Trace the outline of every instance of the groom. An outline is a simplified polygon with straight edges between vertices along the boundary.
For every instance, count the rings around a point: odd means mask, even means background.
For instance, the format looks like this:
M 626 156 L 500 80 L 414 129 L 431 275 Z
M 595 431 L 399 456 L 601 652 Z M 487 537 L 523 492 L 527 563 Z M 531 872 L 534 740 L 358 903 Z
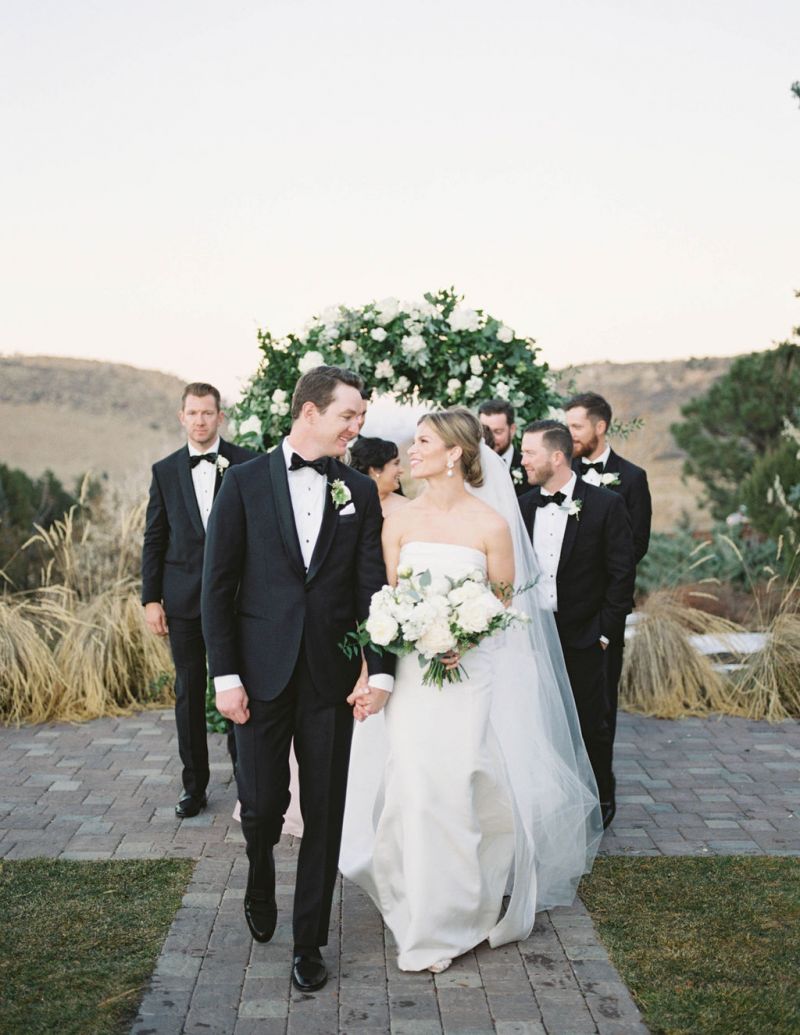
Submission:
M 349 659 L 337 646 L 358 621 L 367 618 L 371 596 L 387 581 L 381 549 L 381 510 L 374 482 L 338 461 L 357 432 L 362 403 L 359 377 L 339 367 L 320 366 L 304 374 L 294 388 L 291 432 L 273 452 L 228 471 L 210 518 L 205 556 L 202 602 L 203 624 L 219 712 L 234 722 L 238 754 L 237 778 L 243 832 L 250 866 L 244 906 L 247 923 L 255 940 L 270 941 L 276 925 L 274 850 L 289 802 L 289 748 L 293 737 L 298 762 L 304 831 L 298 858 L 293 920 L 294 944 L 292 979 L 296 988 L 308 992 L 322 988 L 328 976 L 319 948 L 326 943 L 342 828 L 353 716 L 346 699 L 359 678 L 360 658 Z M 394 658 L 367 651 L 370 690 L 391 691 Z

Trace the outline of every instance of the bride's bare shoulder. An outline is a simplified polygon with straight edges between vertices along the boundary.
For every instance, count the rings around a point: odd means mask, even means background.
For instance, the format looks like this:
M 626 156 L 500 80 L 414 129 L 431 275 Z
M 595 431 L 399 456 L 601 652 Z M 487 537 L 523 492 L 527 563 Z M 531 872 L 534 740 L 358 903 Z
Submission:
M 481 525 L 486 532 L 498 534 L 508 530 L 508 522 L 498 511 L 482 500 L 472 497 L 471 500 L 471 508 L 476 520 L 480 521 Z

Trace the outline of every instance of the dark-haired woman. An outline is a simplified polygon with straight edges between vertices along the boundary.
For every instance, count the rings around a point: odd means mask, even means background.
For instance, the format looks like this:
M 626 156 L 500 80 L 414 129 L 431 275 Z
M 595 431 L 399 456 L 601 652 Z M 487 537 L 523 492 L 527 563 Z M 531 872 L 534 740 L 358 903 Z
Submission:
M 384 518 L 395 509 L 408 503 L 407 498 L 400 494 L 400 478 L 404 472 L 400 459 L 397 445 L 393 442 L 375 437 L 359 437 L 351 448 L 350 464 L 355 469 L 373 478 L 377 486 Z

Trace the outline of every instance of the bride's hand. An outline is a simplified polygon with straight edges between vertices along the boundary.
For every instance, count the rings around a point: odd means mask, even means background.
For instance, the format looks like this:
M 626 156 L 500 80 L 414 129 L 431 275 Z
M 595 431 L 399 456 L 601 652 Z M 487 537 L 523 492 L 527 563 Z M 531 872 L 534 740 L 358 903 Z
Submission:
M 452 650 L 439 656 L 439 660 L 445 669 L 450 670 L 457 668 L 461 659 L 461 655 L 456 650 Z
M 354 709 L 354 718 L 360 722 L 380 711 L 389 699 L 391 693 L 372 687 L 364 689 L 357 687 L 346 700 Z

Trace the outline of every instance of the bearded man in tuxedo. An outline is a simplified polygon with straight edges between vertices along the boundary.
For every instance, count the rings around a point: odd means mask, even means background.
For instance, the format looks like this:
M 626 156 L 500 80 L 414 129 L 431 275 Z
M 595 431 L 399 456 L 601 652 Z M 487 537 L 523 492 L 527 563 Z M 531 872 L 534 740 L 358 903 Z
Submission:
M 550 419 L 528 424 L 522 436 L 522 458 L 532 490 L 520 498 L 520 507 L 542 573 L 537 585 L 541 606 L 555 612 L 555 619 L 584 740 L 597 782 L 605 828 L 611 823 L 615 812 L 615 784 L 612 765 L 613 749 L 606 686 L 607 650 L 624 635 L 625 619 L 632 606 L 635 571 L 632 530 L 624 502 L 618 495 L 577 478 L 571 467 L 572 438 L 566 426 Z
M 573 470 L 589 484 L 604 486 L 619 494 L 624 501 L 631 521 L 634 544 L 635 564 L 639 563 L 647 552 L 651 530 L 652 502 L 645 470 L 617 454 L 606 441 L 612 418 L 611 406 L 600 394 L 588 392 L 573 397 L 565 404 L 566 422 L 573 439 Z M 615 735 L 618 705 L 618 690 L 623 664 L 624 638 L 609 647 L 607 662 L 607 681 L 612 739 Z
M 300 991 L 311 992 L 324 986 L 328 974 L 319 949 L 326 944 L 341 836 L 353 720 L 347 698 L 358 681 L 362 658 L 347 657 L 338 645 L 368 615 L 371 598 L 387 581 L 381 547 L 382 514 L 375 482 L 339 461 L 357 432 L 362 406 L 360 379 L 349 370 L 324 365 L 305 373 L 294 387 L 291 433 L 271 452 L 228 473 L 210 520 L 203 578 L 202 617 L 219 712 L 234 721 L 238 754 L 237 779 L 249 869 L 243 910 L 254 939 L 269 942 L 276 925 L 274 846 L 278 842 L 289 801 L 289 747 L 293 737 L 298 766 L 304 832 L 298 858 L 293 918 L 294 944 L 291 981 Z M 369 690 L 392 691 L 394 658 L 366 649 Z
M 529 490 L 526 474 L 522 465 L 521 453 L 514 444 L 514 437 L 516 433 L 515 412 L 510 403 L 500 398 L 494 398 L 481 403 L 478 411 L 479 419 L 482 425 L 491 435 L 491 441 L 487 442 L 503 460 L 509 472 L 518 498 Z
M 220 392 L 211 384 L 196 382 L 184 387 L 179 418 L 187 436 L 187 445 L 153 465 L 142 555 L 142 601 L 149 630 L 156 635 L 169 637 L 175 669 L 175 714 L 182 771 L 183 792 L 174 809 L 179 819 L 197 815 L 205 806 L 209 772 L 205 705 L 207 681 L 206 652 L 201 626 L 200 607 L 202 566 L 208 519 L 227 468 L 254 458 L 255 453 L 224 441 L 219 434 L 225 416 L 220 407 Z M 234 740 L 229 735 L 229 750 L 235 760 Z

